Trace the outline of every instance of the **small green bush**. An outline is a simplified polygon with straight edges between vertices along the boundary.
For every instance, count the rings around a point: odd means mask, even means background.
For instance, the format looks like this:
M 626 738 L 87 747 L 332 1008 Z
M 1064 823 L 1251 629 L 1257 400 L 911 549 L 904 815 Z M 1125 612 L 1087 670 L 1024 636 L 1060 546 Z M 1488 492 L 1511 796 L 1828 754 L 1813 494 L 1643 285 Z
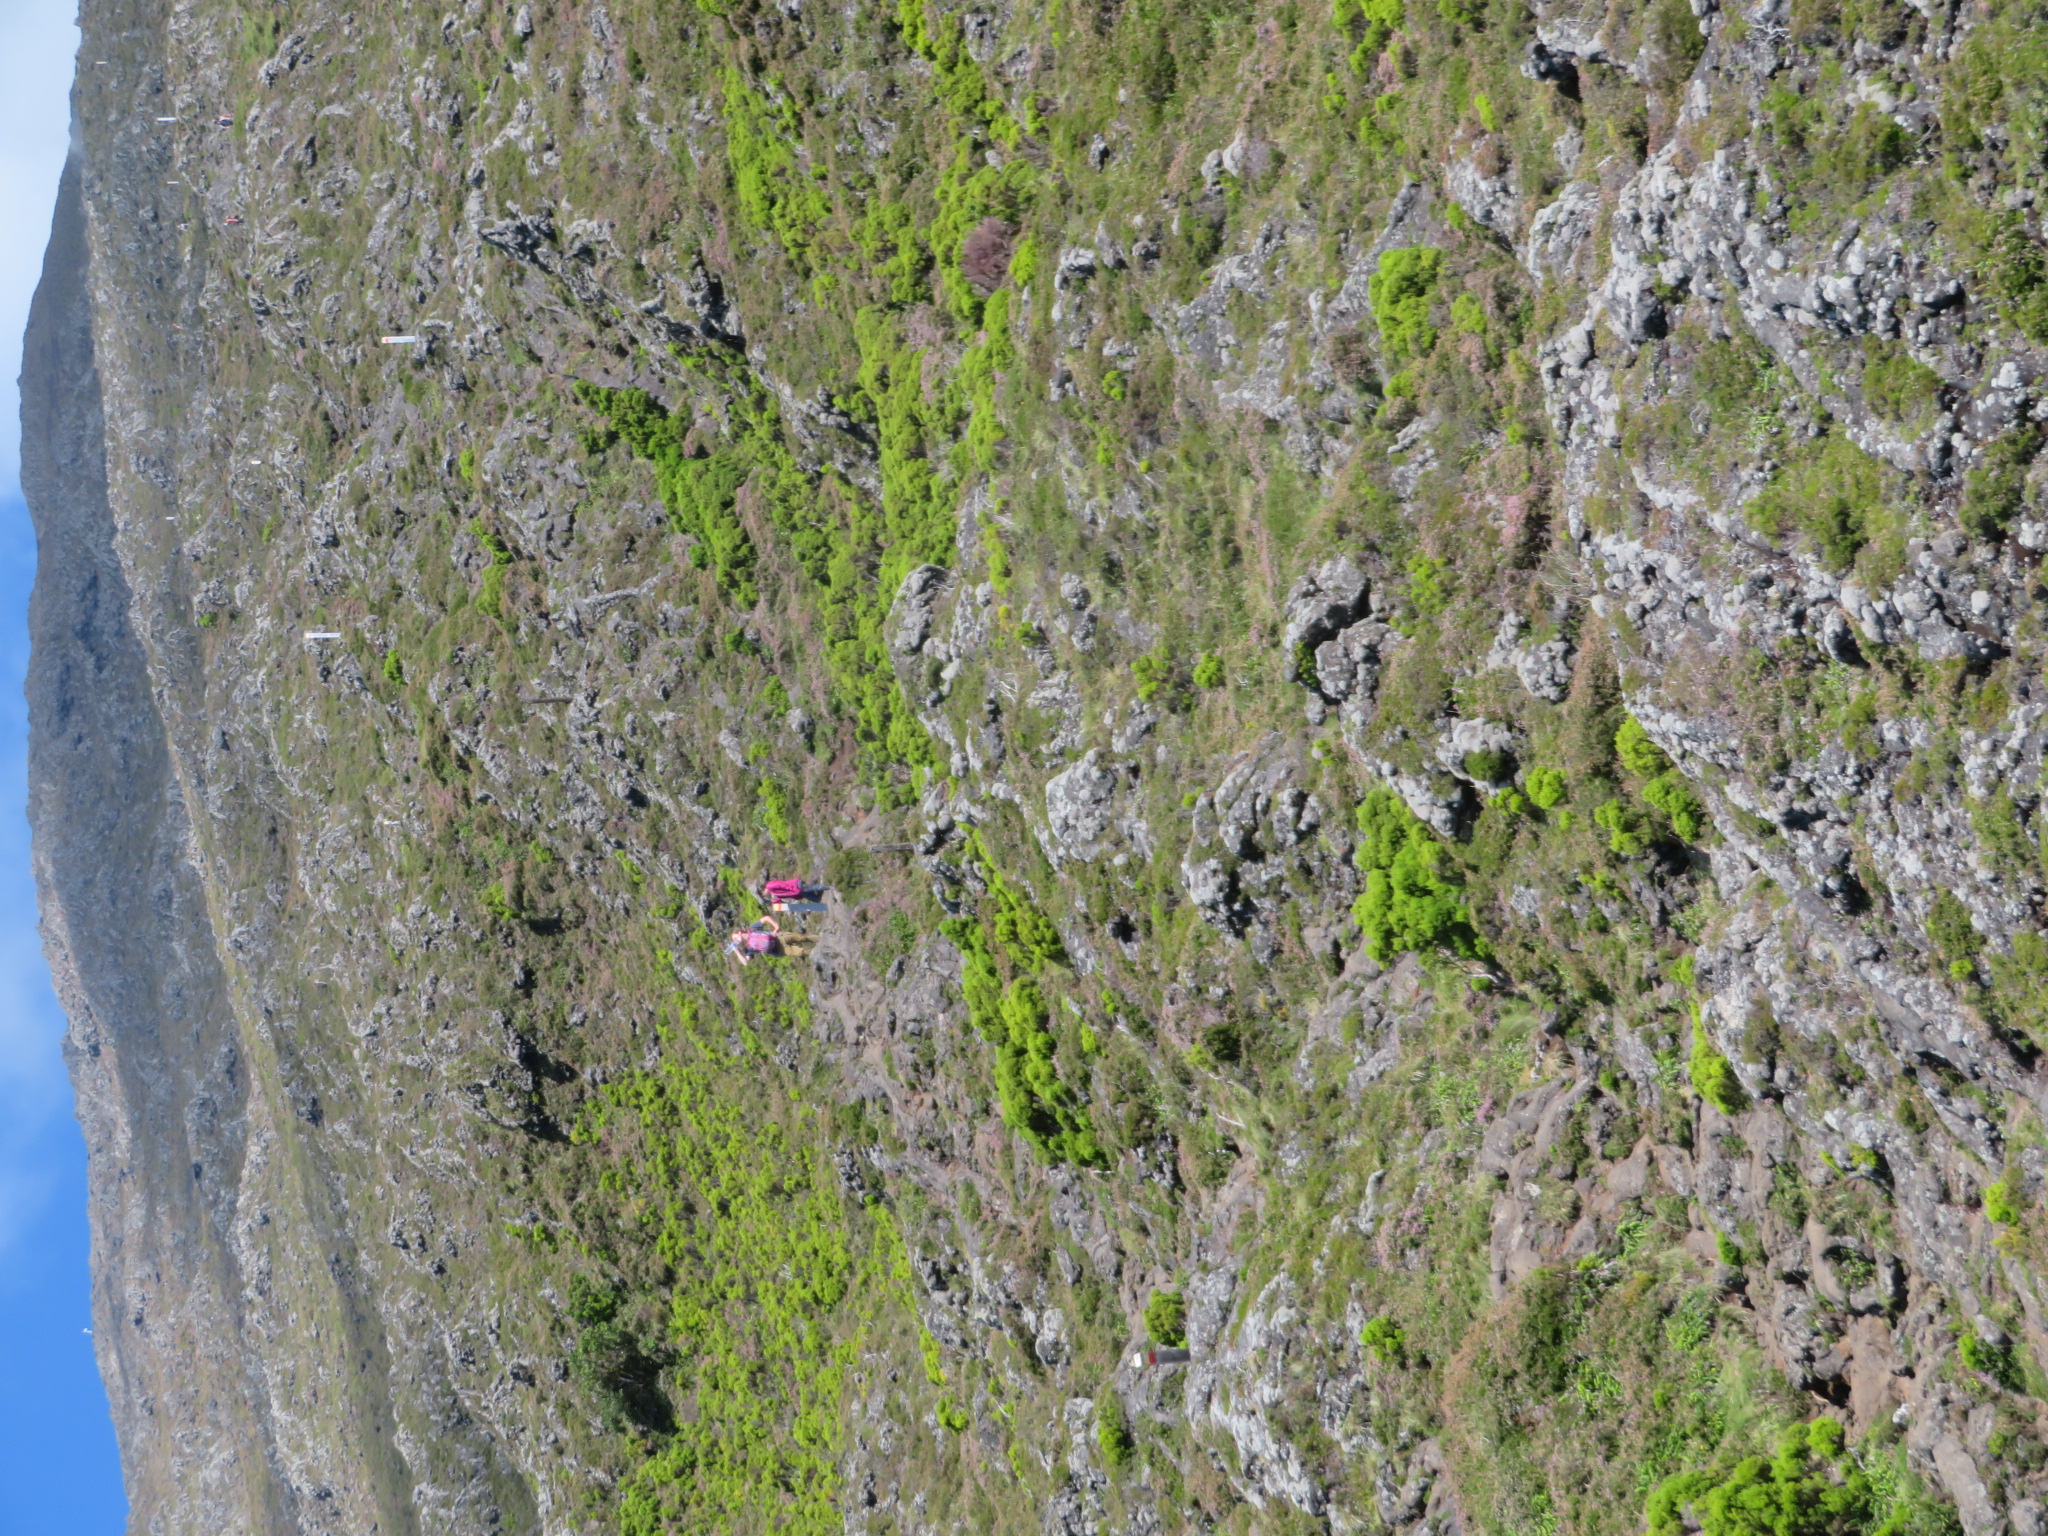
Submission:
M 1705 1100 L 1727 1115 L 1738 1114 L 1748 1107 L 1748 1096 L 1731 1064 L 1709 1041 L 1703 1025 L 1696 1017 L 1694 1025 L 1694 1041 L 1689 1062 L 1689 1076 L 1693 1086 Z
M 1185 1347 L 1187 1340 L 1186 1324 L 1187 1316 L 1186 1302 L 1181 1292 L 1177 1290 L 1155 1290 L 1144 1311 L 1144 1324 L 1151 1339 L 1164 1346 Z
M 1225 1019 L 1205 1027 L 1201 1032 L 1198 1051 L 1205 1065 L 1220 1066 L 1234 1065 L 1241 1061 L 1243 1053 L 1243 1043 L 1240 1025 L 1234 1019 Z
M 1419 615 L 1433 618 L 1445 612 L 1450 605 L 1451 594 L 1445 582 L 1446 565 L 1444 561 L 1423 555 L 1417 555 L 1409 560 L 1406 567 L 1409 601 Z
M 1623 766 L 1630 772 L 1646 778 L 1662 775 L 1672 768 L 1671 760 L 1649 737 L 1644 727 L 1631 715 L 1624 719 L 1615 737 L 1616 754 Z
M 1987 959 L 1998 998 L 2000 1013 L 2007 1023 L 2024 1031 L 2039 1045 L 2048 1045 L 2048 943 L 2038 934 L 2023 929 L 2012 935 L 2010 956 L 1991 954 Z
M 1982 462 L 1966 474 L 1964 492 L 1958 511 L 1958 522 L 1973 538 L 1989 541 L 2002 538 L 2024 505 L 2027 468 L 2039 451 L 2040 439 L 2037 429 L 2026 428 L 2005 433 L 1989 446 Z
M 1716 1314 L 1714 1293 L 1706 1287 L 1698 1287 L 1688 1292 L 1672 1310 L 1665 1322 L 1665 1337 L 1672 1347 L 1684 1353 L 1690 1353 L 1700 1348 L 1714 1335 Z
M 1133 660 L 1131 670 L 1136 683 L 1136 695 L 1141 702 L 1150 702 L 1167 686 L 1171 677 L 1171 663 L 1166 649 L 1162 646 Z
M 1903 344 L 1874 337 L 1864 338 L 1863 392 L 1866 402 L 1879 418 L 1898 424 L 1916 424 L 1929 417 L 1938 405 L 1941 377 L 1919 362 Z
M 1114 1390 L 1106 1386 L 1096 1400 L 1096 1440 L 1105 1465 L 1112 1470 L 1123 1470 L 1133 1461 L 1136 1443 L 1123 1402 Z
M 1429 247 L 1394 248 L 1383 253 L 1378 268 L 1368 282 L 1368 299 L 1381 333 L 1383 349 L 1390 362 L 1425 355 L 1435 347 L 1438 332 L 1429 321 L 1442 261 L 1442 251 Z
M 387 649 L 382 666 L 383 674 L 387 681 L 395 685 L 402 685 L 404 680 L 403 663 L 397 648 Z
M 1696 842 L 1707 825 L 1706 811 L 1702 802 L 1687 783 L 1674 771 L 1659 776 L 1644 786 L 1643 796 L 1646 802 L 1664 814 L 1680 838 L 1688 842 Z
M 1971 920 L 1967 909 L 1953 891 L 1944 888 L 1936 895 L 1926 922 L 1926 931 L 1952 976 L 1964 981 L 1974 974 L 1977 959 L 1983 948 L 1983 940 Z
M 1865 544 L 1885 528 L 1887 479 L 1882 465 L 1840 433 L 1828 433 L 1816 445 L 1797 452 L 1749 505 L 1748 515 L 1754 527 L 1779 538 L 1801 531 L 1810 537 L 1830 570 L 1847 570 Z
M 1197 687 L 1205 689 L 1216 689 L 1223 685 L 1225 678 L 1224 666 L 1220 656 L 1212 652 L 1203 655 L 1193 669 L 1192 680 Z
M 1485 749 L 1467 753 L 1463 761 L 1464 768 L 1476 781 L 1487 784 L 1505 783 L 1513 776 L 1515 757 L 1508 751 Z
M 1540 809 L 1547 811 L 1562 803 L 1568 796 L 1568 785 L 1564 773 L 1556 768 L 1539 767 L 1528 770 L 1524 780 L 1524 790 L 1530 802 Z
M 1404 1364 L 1406 1356 L 1406 1343 L 1405 1330 L 1387 1316 L 1378 1316 L 1366 1323 L 1361 1333 L 1361 1344 L 1383 1363 L 1397 1365 Z
M 2019 1192 L 2009 1181 L 2002 1180 L 1988 1185 L 1983 1192 L 1982 1202 L 1985 1213 L 1993 1222 L 2009 1226 L 2018 1224 L 2024 1215 Z
M 1859 1536 L 1869 1528 L 1875 1511 L 1871 1486 L 1861 1469 L 1846 1455 L 1840 1424 L 1820 1418 L 1807 1425 L 1788 1428 L 1779 1439 L 1775 1457 L 1750 1456 L 1722 1470 L 1679 1473 L 1656 1486 L 1644 1510 L 1649 1536 L 1678 1536 L 1691 1526 L 1702 1536 Z
M 792 833 L 791 813 L 792 807 L 789 790 L 776 778 L 763 776 L 758 791 L 762 825 L 777 846 L 788 846 Z
M 2023 213 L 2005 214 L 1990 244 L 1988 268 L 1991 288 L 2006 316 L 2024 337 L 2038 344 L 2048 343 L 2048 250 L 2030 236 Z
M 1596 824 L 1608 832 L 1610 851 L 1625 858 L 1639 857 L 1649 850 L 1651 839 L 1643 817 L 1623 800 L 1616 798 L 1608 801 L 1595 809 L 1593 816 Z
M 2005 787 L 2001 786 L 1988 796 L 1970 801 L 1969 808 L 1972 827 L 1995 866 L 2007 875 L 2022 875 L 2030 872 L 2035 863 L 2035 846 L 2021 818 L 2020 810 Z
M 1364 24 L 1349 60 L 1352 71 L 1362 74 L 1369 72 L 1393 33 L 1403 26 L 1405 19 L 1404 0 L 1333 0 L 1333 18 L 1339 30 L 1349 34 L 1355 22 Z
M 1965 1367 L 1990 1377 L 2008 1390 L 2024 1390 L 2024 1378 L 2011 1345 L 1994 1345 L 1986 1343 L 1973 1332 L 1967 1331 L 1958 1337 L 1958 1353 Z
M 1486 953 L 1454 877 L 1447 871 L 1441 843 L 1393 791 L 1381 787 L 1370 791 L 1356 813 L 1362 837 L 1355 859 L 1366 875 L 1366 888 L 1353 907 L 1372 957 L 1384 964 L 1401 952 L 1446 950 L 1474 959 Z
M 503 590 L 507 572 L 514 558 L 510 547 L 503 538 L 491 531 L 481 518 L 472 519 L 471 528 L 490 560 L 483 573 L 476 602 L 478 609 L 496 618 L 503 618 Z

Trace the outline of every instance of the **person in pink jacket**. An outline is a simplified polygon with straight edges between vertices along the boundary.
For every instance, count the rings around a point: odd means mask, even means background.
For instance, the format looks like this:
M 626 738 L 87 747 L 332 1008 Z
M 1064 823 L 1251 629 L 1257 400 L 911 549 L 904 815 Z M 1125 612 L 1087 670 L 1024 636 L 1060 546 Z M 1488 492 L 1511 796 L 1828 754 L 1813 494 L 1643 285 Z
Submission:
M 759 955 L 801 958 L 809 954 L 813 941 L 809 936 L 795 934 L 785 934 L 773 918 L 764 917 L 742 930 L 736 930 L 731 933 L 726 947 L 743 966 Z
M 762 882 L 760 893 L 773 912 L 823 912 L 827 910 L 822 898 L 824 894 L 824 886 L 795 879 L 769 879 Z

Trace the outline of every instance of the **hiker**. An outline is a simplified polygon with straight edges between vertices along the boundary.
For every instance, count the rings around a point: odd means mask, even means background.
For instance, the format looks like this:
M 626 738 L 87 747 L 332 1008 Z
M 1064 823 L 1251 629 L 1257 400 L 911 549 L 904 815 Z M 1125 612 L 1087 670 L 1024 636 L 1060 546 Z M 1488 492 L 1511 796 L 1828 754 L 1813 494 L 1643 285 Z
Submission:
M 815 942 L 809 935 L 785 934 L 773 918 L 765 917 L 757 920 L 746 929 L 732 931 L 726 947 L 744 967 L 754 956 L 761 955 L 802 958 L 808 955 Z
M 826 891 L 822 885 L 795 879 L 771 879 L 762 881 L 761 894 L 773 912 L 824 912 L 828 909 L 822 899 Z

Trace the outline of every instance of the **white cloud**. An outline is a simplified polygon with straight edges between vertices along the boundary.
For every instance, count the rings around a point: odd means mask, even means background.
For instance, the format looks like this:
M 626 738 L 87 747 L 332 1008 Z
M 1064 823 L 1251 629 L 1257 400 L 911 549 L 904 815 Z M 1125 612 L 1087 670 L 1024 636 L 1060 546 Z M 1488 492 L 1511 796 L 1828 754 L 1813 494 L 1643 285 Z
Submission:
M 40 270 L 57 186 L 69 140 L 69 89 L 78 42 L 74 0 L 0 0 L 0 413 L 0 487 L 13 488 L 19 473 L 19 433 L 16 383 L 28 308 Z

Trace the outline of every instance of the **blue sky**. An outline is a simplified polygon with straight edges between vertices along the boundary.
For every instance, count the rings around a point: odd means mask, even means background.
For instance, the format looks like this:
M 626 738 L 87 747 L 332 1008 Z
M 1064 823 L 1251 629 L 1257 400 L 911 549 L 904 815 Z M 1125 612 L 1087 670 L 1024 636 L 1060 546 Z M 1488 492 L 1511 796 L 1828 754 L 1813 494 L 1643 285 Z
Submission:
M 64 1026 L 40 951 L 24 809 L 26 608 L 34 568 L 34 542 L 19 487 L 18 377 L 22 332 L 41 261 L 69 131 L 68 91 L 76 48 L 75 0 L 0 0 L 0 1536 L 118 1536 L 126 1519 L 112 1430 L 89 1338 L 83 1150 L 58 1044 Z

